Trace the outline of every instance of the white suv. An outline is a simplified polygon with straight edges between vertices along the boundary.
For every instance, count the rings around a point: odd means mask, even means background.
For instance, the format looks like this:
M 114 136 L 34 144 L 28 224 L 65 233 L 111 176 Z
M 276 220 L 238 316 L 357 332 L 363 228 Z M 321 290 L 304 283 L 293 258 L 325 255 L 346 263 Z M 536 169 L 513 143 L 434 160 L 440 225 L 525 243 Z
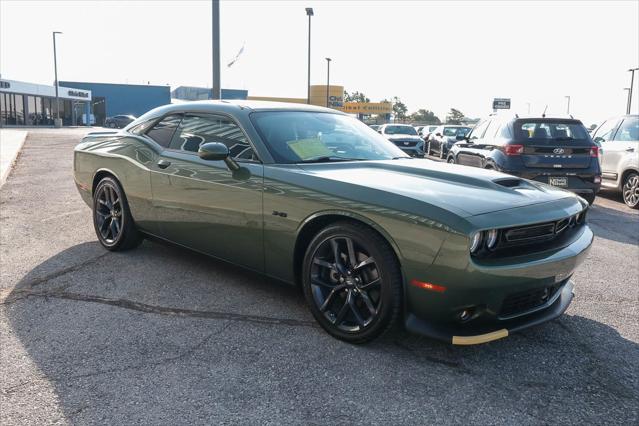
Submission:
M 622 192 L 624 201 L 630 208 L 639 208 L 639 115 L 626 115 L 609 119 L 600 125 L 592 136 L 595 143 L 601 146 L 602 154 L 601 162 L 602 178 L 602 188 L 610 188 Z

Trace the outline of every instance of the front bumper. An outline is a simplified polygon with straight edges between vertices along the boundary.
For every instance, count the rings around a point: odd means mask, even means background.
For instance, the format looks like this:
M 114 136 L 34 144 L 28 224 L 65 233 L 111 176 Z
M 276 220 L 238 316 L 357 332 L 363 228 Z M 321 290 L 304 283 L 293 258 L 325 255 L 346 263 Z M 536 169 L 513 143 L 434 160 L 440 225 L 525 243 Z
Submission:
M 420 281 L 432 283 L 446 289 L 441 292 L 434 292 L 408 283 L 406 287 L 406 307 L 405 326 L 410 331 L 455 344 L 471 344 L 489 341 L 504 337 L 511 333 L 554 319 L 565 311 L 572 299 L 573 284 L 568 281 L 578 266 L 586 258 L 594 238 L 592 230 L 585 225 L 566 245 L 553 249 L 484 262 L 468 261 L 464 264 L 458 251 L 451 251 L 451 247 L 459 247 L 464 241 L 452 241 L 442 247 L 439 258 L 420 277 Z M 523 295 L 534 295 L 541 291 L 549 294 L 547 298 L 536 299 L 531 296 L 531 303 L 513 307 L 512 301 Z M 464 311 L 470 312 L 470 318 L 463 320 L 460 314 Z
M 550 301 L 548 305 L 524 315 L 492 325 L 467 326 L 456 324 L 438 324 L 425 321 L 410 313 L 406 320 L 406 327 L 409 331 L 457 345 L 471 345 L 485 343 L 503 338 L 509 335 L 557 318 L 566 311 L 574 296 L 572 282 L 566 281 L 558 291 L 558 297 Z
M 423 157 L 424 155 L 423 143 L 418 143 L 414 146 L 407 146 L 403 145 L 403 142 L 392 142 L 405 153 L 413 157 Z

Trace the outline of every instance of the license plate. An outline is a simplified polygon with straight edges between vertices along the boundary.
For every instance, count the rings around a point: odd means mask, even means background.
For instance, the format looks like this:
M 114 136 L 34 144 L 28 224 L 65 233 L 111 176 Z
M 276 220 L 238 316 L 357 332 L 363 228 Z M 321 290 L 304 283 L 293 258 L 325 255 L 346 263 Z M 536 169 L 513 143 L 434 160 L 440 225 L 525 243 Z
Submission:
M 549 184 L 553 186 L 560 187 L 567 187 L 567 178 L 565 177 L 549 177 Z

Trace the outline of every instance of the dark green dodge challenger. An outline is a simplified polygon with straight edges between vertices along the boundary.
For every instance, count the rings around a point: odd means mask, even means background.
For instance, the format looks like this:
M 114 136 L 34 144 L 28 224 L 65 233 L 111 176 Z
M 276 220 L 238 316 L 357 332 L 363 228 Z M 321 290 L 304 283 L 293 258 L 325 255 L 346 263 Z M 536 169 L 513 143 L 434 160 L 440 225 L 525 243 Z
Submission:
M 402 321 L 408 330 L 457 344 L 475 344 L 502 338 L 513 332 L 556 318 L 566 310 L 574 295 L 570 277 L 586 255 L 594 236 L 586 223 L 587 203 L 570 192 L 492 171 L 410 158 L 398 148 L 358 120 L 333 110 L 296 104 L 221 101 L 188 103 L 160 107 L 135 120 L 123 130 L 90 134 L 75 148 L 74 179 L 84 200 L 92 207 L 95 230 L 100 243 L 110 251 L 135 248 L 145 236 L 157 237 L 303 287 L 310 310 L 322 328 L 337 338 L 356 343 L 371 340 Z

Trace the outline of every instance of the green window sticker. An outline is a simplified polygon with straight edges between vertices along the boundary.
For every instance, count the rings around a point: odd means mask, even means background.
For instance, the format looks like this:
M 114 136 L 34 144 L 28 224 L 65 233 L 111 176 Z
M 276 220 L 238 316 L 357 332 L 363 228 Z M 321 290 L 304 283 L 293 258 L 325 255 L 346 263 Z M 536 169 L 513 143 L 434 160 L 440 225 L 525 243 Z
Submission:
M 318 157 L 331 155 L 334 153 L 318 138 L 311 139 L 304 139 L 287 142 L 287 144 L 296 155 L 302 160 Z

